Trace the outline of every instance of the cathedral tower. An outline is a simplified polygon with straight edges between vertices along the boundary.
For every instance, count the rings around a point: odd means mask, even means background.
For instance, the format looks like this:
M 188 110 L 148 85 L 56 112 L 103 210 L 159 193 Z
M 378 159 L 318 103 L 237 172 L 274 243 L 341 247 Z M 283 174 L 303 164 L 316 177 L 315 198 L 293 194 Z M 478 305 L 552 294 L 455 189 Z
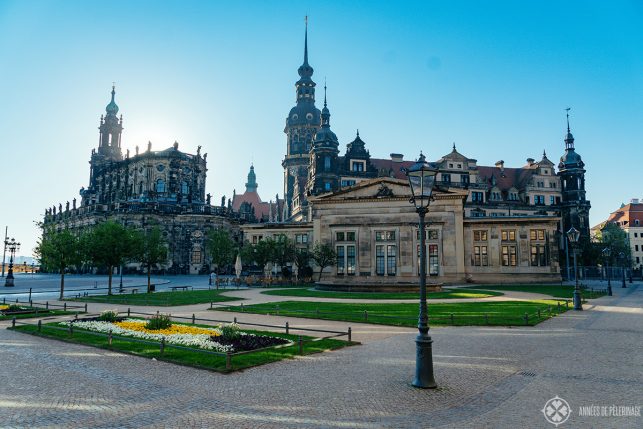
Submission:
M 307 179 L 310 160 L 310 152 L 315 134 L 319 128 L 321 120 L 321 112 L 315 106 L 315 88 L 316 84 L 312 79 L 313 69 L 308 62 L 307 29 L 307 17 L 306 22 L 303 64 L 299 67 L 298 72 L 300 79 L 295 83 L 296 91 L 296 106 L 291 109 L 287 118 L 284 132 L 287 136 L 286 154 L 282 164 L 284 171 L 284 195 L 287 214 L 290 215 L 293 205 L 293 199 L 297 198 L 301 200 L 305 199 L 305 195 L 294 195 L 295 191 L 295 182 Z M 303 189 L 298 192 L 302 194 Z
M 100 133 L 98 153 L 99 154 L 110 160 L 122 160 L 121 143 L 121 137 L 123 128 L 122 123 L 122 114 L 120 120 L 117 116 L 119 109 L 115 101 L 115 88 L 113 85 L 111 95 L 111 101 L 106 107 L 106 115 L 101 117 L 99 129 Z

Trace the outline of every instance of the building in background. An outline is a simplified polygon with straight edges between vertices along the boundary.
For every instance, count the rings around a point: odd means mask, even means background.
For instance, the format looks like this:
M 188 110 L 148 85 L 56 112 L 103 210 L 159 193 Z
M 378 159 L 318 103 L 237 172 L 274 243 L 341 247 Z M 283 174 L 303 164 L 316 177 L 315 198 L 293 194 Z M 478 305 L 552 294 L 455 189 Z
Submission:
M 592 233 L 596 234 L 603 229 L 606 224 L 612 223 L 618 226 L 626 233 L 631 250 L 632 262 L 632 268 L 638 270 L 643 269 L 643 203 L 638 198 L 634 198 L 627 204 L 622 204 L 619 209 L 611 213 L 607 220 L 600 223 L 592 228 Z

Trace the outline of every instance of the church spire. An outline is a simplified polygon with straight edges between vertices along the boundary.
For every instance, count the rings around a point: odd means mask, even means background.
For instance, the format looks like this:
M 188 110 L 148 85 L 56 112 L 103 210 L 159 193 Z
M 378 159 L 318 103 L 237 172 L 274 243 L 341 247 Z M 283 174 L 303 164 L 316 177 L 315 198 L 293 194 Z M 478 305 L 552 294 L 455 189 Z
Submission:
M 246 184 L 245 183 L 246 188 L 246 192 L 256 192 L 257 190 L 258 185 L 256 181 L 256 175 L 254 171 L 254 167 L 252 163 L 247 178 L 248 180 Z
M 308 65 L 308 55 L 307 36 L 307 31 L 308 17 L 306 14 L 305 19 L 305 40 L 304 59 L 304 64 L 307 65 Z
M 567 132 L 564 142 L 565 140 L 565 149 L 568 150 L 574 150 L 574 138 L 571 132 L 570 133 L 569 116 L 569 110 L 572 108 L 566 108 L 567 128 Z

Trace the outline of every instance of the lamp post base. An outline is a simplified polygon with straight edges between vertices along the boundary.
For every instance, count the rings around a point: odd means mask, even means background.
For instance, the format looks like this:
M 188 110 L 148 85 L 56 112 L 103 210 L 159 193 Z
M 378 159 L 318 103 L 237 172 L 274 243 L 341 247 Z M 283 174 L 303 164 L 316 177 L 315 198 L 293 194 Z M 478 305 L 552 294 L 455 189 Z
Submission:
M 608 296 L 612 296 L 613 295 L 611 285 L 608 285 Z
M 579 290 L 577 289 L 576 289 L 573 294 L 573 298 L 574 310 L 581 311 L 583 310 L 582 305 L 581 295 Z
M 416 338 L 416 370 L 414 379 L 411 385 L 417 388 L 427 389 L 436 388 L 437 386 L 435 381 L 433 372 L 432 349 L 432 340 L 430 336 L 419 334 Z

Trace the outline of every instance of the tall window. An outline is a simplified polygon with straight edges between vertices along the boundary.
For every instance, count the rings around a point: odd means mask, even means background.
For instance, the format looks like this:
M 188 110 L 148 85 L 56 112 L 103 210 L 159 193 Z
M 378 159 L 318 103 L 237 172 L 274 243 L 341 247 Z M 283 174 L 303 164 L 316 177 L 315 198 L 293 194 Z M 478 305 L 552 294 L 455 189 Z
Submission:
M 474 230 L 473 233 L 474 238 L 473 255 L 473 266 L 488 266 L 488 248 L 487 244 L 488 236 L 488 230 Z
M 472 192 L 471 193 L 471 201 L 474 202 L 483 202 L 483 194 L 482 192 L 474 191 Z
M 352 167 L 351 165 L 351 170 L 354 172 L 361 172 L 365 171 L 365 162 L 363 161 L 351 161 Z
M 200 248 L 196 248 L 192 250 L 191 259 L 191 263 L 194 264 L 200 264 L 202 261 L 202 253 Z
M 544 229 L 530 229 L 530 266 L 549 266 L 549 256 L 547 250 L 545 231 Z
M 438 230 L 433 229 L 425 230 L 426 238 L 428 241 L 426 249 L 427 267 L 427 274 L 433 276 L 439 275 L 439 268 L 440 264 L 439 259 L 439 249 L 437 241 L 439 236 Z M 416 233 L 416 238 L 418 239 L 418 243 L 416 250 L 418 272 L 419 274 L 420 258 L 420 249 L 419 240 L 420 236 L 419 229 Z
M 516 266 L 517 264 L 516 250 L 516 246 L 512 245 L 501 245 L 502 259 L 502 266 Z
M 165 192 L 165 184 L 164 180 L 160 179 L 158 179 L 156 183 L 156 191 L 157 193 L 161 193 Z
M 545 203 L 545 199 L 544 195 L 535 195 L 534 198 L 534 204 L 539 205 L 544 205 Z
M 337 259 L 337 275 L 355 275 L 356 267 L 356 247 L 355 243 L 356 239 L 356 233 L 353 231 L 338 231 L 335 235 Z
M 189 190 L 189 188 L 187 182 L 183 181 L 182 183 L 181 181 L 181 193 L 184 195 L 188 194 Z
M 396 275 L 397 247 L 395 243 L 396 236 L 395 231 L 376 231 L 375 236 L 376 243 L 382 243 L 376 245 L 376 274 L 381 276 L 386 275 L 392 276 Z
M 516 241 L 515 234 L 515 230 L 502 230 L 501 233 L 501 240 L 504 241 Z
M 331 159 L 329 156 L 325 156 L 324 161 L 324 167 L 325 171 L 329 171 L 331 167 Z
M 447 184 L 451 183 L 451 175 L 449 174 L 442 173 L 442 182 Z
M 464 185 L 468 185 L 470 182 L 470 178 L 468 174 L 462 174 L 461 177 L 461 183 Z

